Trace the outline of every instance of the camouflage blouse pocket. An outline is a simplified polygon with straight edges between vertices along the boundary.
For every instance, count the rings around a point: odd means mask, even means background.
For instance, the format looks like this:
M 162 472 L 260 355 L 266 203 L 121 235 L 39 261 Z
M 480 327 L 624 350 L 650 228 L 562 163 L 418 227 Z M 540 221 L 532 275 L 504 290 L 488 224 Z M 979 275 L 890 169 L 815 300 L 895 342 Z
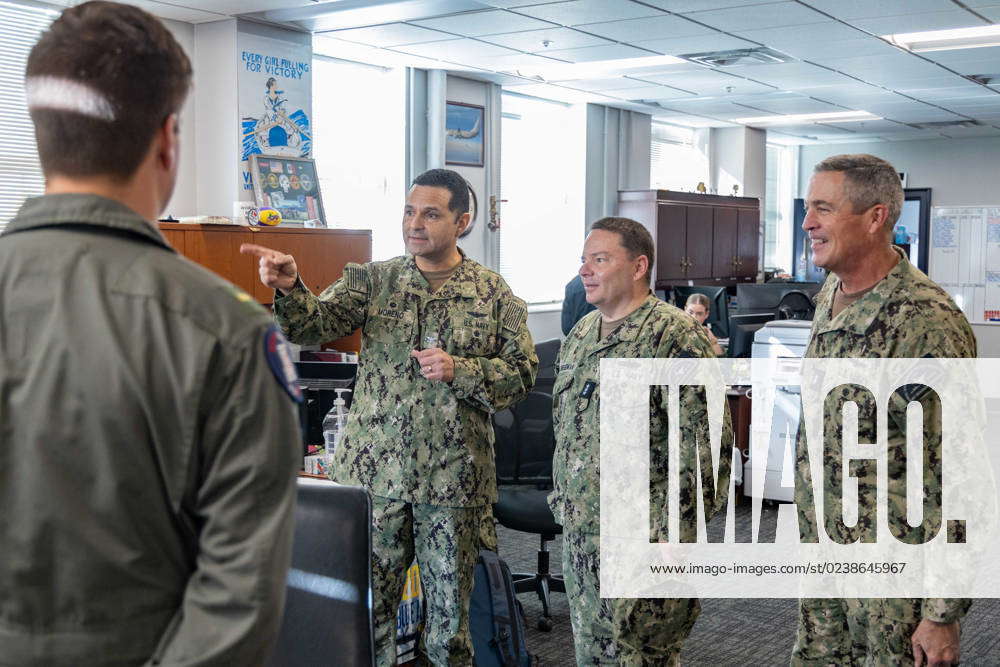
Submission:
M 453 342 L 454 354 L 461 356 L 489 356 L 497 353 L 497 340 L 496 321 L 487 313 L 470 312 L 455 315 L 452 321 L 452 327 L 451 338 Z
M 371 315 L 365 325 L 363 334 L 366 339 L 387 344 L 400 343 L 412 341 L 413 324 L 411 318 L 401 317 L 392 317 L 381 315 Z

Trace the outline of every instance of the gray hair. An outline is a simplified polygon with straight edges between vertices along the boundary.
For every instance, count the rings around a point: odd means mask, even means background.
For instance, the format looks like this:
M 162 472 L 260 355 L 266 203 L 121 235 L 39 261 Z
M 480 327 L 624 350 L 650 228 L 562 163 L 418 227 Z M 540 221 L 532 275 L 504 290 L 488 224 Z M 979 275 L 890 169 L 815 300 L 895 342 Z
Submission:
M 877 204 L 884 204 L 888 210 L 886 225 L 890 231 L 898 219 L 902 208 L 904 196 L 899 174 L 889 162 L 869 154 L 847 154 L 828 157 L 815 166 L 814 173 L 827 172 L 844 172 L 844 191 L 856 214 L 868 209 Z

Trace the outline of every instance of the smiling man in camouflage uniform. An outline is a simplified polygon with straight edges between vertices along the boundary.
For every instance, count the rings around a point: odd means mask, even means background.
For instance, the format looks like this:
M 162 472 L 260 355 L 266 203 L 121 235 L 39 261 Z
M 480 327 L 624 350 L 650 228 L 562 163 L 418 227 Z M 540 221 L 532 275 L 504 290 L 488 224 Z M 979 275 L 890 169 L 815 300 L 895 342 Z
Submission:
M 892 230 L 902 208 L 903 194 L 897 172 L 889 163 L 870 155 L 841 155 L 828 158 L 816 166 L 807 197 L 808 211 L 802 227 L 809 235 L 815 264 L 831 273 L 817 297 L 812 336 L 805 356 L 815 358 L 951 358 L 976 356 L 976 340 L 964 315 L 941 288 L 911 264 L 903 252 L 891 245 Z M 971 605 L 970 599 L 803 599 L 800 603 L 799 627 L 791 661 L 793 665 L 856 665 L 957 664 L 959 657 L 959 622 Z M 876 442 L 874 406 L 862 396 L 844 396 L 858 403 L 859 442 Z M 812 490 L 808 483 L 807 449 L 799 444 L 795 496 L 798 507 L 812 507 Z M 905 501 L 906 489 L 900 482 L 906 464 L 889 460 L 889 503 Z M 817 517 L 808 513 L 799 516 L 803 541 L 816 541 Z M 868 505 L 860 498 L 858 527 L 874 521 L 874 498 Z M 888 420 L 889 444 L 905 442 L 905 425 Z M 935 423 L 931 411 L 939 411 L 940 404 L 922 402 L 925 423 Z M 842 474 L 839 462 L 823 462 L 828 474 Z M 838 423 L 843 415 L 839 410 L 824 419 Z M 840 542 L 851 542 L 852 536 L 841 536 Z M 800 426 L 799 441 L 805 436 Z
M 570 606 L 577 665 L 678 665 L 681 648 L 701 609 L 697 599 L 602 599 L 599 592 L 600 463 L 600 359 L 609 358 L 715 357 L 702 327 L 688 315 L 650 294 L 648 276 L 654 260 L 653 241 L 641 224 L 627 218 L 605 218 L 595 223 L 585 243 L 580 272 L 588 302 L 598 307 L 578 322 L 561 347 L 553 396 L 556 442 L 553 492 L 548 499 L 558 522 L 564 527 L 563 569 Z M 650 485 L 661 491 L 667 486 L 667 392 L 652 387 L 650 405 Z M 708 442 L 708 421 L 704 404 L 689 397 L 681 400 L 681 428 L 697 429 L 703 441 Z M 732 434 L 727 413 L 718 476 L 719 484 L 728 489 Z M 708 513 L 713 514 L 726 503 L 727 493 L 719 493 Z M 694 518 L 694 504 L 682 502 L 681 515 Z M 653 516 L 654 525 L 666 528 L 664 517 Z M 665 541 L 666 537 L 658 527 L 655 536 Z M 681 470 L 681 474 L 696 474 L 691 470 Z
M 262 282 L 280 291 L 273 306 L 279 323 L 291 341 L 308 344 L 337 339 L 361 326 L 363 342 L 355 396 L 331 477 L 337 482 L 365 486 L 373 495 L 373 573 L 376 650 L 379 665 L 395 665 L 395 619 L 407 568 L 416 555 L 428 604 L 424 640 L 427 656 L 436 665 L 472 663 L 472 647 L 468 629 L 468 606 L 482 517 L 497 497 L 490 413 L 519 401 L 533 387 L 538 361 L 527 328 L 525 302 L 514 296 L 501 277 L 464 256 L 455 243 L 470 222 L 468 185 L 456 172 L 436 168 L 417 177 L 407 197 L 402 226 L 408 256 L 344 268 L 344 276 L 316 297 L 302 284 L 293 257 L 255 245 L 243 249 L 259 256 Z

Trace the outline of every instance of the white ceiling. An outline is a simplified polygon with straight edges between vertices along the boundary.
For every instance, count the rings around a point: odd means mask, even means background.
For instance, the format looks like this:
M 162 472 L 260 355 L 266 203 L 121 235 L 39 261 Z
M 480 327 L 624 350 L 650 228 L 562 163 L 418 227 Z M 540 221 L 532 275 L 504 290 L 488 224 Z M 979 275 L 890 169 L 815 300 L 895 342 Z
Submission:
M 658 120 L 693 127 L 731 126 L 733 118 L 859 110 L 882 116 L 883 120 L 769 127 L 769 137 L 791 143 L 910 140 L 924 138 L 1000 136 L 1000 47 L 914 53 L 897 48 L 878 37 L 883 34 L 970 27 L 1000 23 L 1000 0 L 326 0 L 130 0 L 164 17 L 197 23 L 238 15 L 313 31 L 315 52 L 333 56 L 442 68 L 501 83 L 510 91 L 575 102 L 587 100 L 650 112 Z M 631 62 L 616 68 L 616 60 L 687 54 L 764 45 L 794 58 L 792 62 L 715 68 L 689 63 L 643 67 Z M 978 126 L 917 128 L 916 124 L 949 121 L 978 121 Z M 575 66 L 600 61 L 600 71 L 573 71 Z M 993 85 L 983 85 L 966 77 L 993 75 Z

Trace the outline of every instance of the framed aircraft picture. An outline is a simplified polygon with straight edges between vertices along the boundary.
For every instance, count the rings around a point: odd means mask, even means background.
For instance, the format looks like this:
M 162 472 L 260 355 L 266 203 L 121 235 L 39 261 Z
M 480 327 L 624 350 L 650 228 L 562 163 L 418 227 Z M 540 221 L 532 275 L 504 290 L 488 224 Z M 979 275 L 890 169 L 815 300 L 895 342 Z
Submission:
M 484 107 L 475 105 L 455 102 L 446 102 L 446 115 L 445 164 L 484 167 Z
M 310 220 L 319 220 L 322 226 L 326 224 L 319 182 L 316 173 L 316 167 L 313 159 L 281 156 L 251 155 L 250 162 L 255 201 L 258 208 L 273 208 L 281 213 L 283 221 L 303 223 Z

